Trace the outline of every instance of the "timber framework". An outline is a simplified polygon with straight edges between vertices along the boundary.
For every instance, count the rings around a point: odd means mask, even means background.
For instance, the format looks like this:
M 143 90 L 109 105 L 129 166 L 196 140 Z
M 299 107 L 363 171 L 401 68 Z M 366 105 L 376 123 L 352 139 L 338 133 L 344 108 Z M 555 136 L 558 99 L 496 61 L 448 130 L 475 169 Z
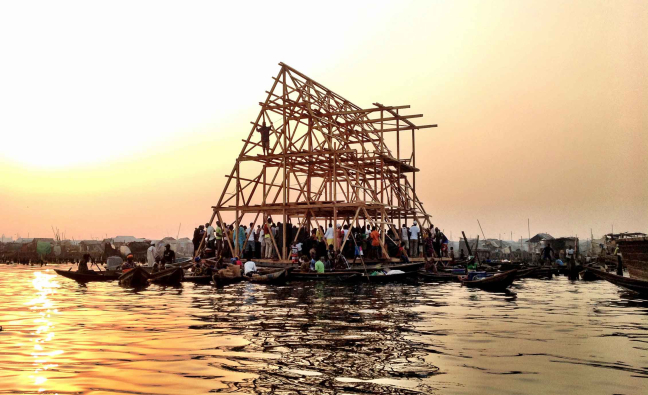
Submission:
M 223 223 L 222 212 L 234 213 L 234 235 L 238 235 L 238 228 L 244 224 L 262 225 L 269 216 L 286 224 L 294 221 L 299 230 L 292 237 L 320 226 L 327 230 L 328 224 L 356 226 L 361 224 L 375 226 L 381 231 L 381 243 L 383 258 L 388 258 L 385 239 L 390 227 L 398 242 L 400 223 L 417 221 L 422 226 L 432 226 L 430 219 L 416 193 L 417 176 L 415 132 L 420 129 L 431 128 L 438 125 L 415 125 L 411 119 L 421 118 L 423 114 L 405 115 L 400 112 L 410 105 L 390 106 L 376 103 L 370 108 L 361 108 L 286 64 L 280 63 L 280 69 L 264 102 L 260 103 L 261 109 L 250 130 L 218 201 L 213 210 L 210 224 L 216 219 Z M 286 226 L 283 226 L 283 237 L 272 237 L 272 244 L 281 262 L 289 262 L 291 240 L 286 239 Z M 228 241 L 230 249 L 237 255 L 246 247 Z M 351 232 L 336 248 L 343 249 Z M 265 127 L 265 143 L 260 132 Z M 411 138 L 406 144 L 402 139 Z

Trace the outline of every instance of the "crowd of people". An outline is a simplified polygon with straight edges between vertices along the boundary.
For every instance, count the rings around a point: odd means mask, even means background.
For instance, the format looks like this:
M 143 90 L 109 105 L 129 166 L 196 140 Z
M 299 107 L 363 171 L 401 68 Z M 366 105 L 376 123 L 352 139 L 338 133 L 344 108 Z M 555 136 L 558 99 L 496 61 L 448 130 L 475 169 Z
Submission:
M 235 224 L 228 224 L 216 221 L 214 225 L 208 223 L 195 228 L 193 239 L 194 247 L 196 251 L 202 246 L 209 256 L 232 258 L 236 255 L 232 249 L 238 249 L 240 257 L 247 259 L 277 259 L 286 237 L 287 254 L 294 263 L 298 263 L 304 255 L 310 261 L 314 259 L 334 267 L 339 259 L 328 257 L 340 255 L 346 260 L 363 258 L 368 259 L 380 259 L 387 256 L 399 258 L 404 263 L 415 257 L 446 257 L 454 259 L 454 251 L 448 247 L 448 238 L 437 227 L 422 228 L 415 222 L 408 227 L 404 222 L 399 230 L 392 227 L 382 231 L 374 225 L 352 226 L 329 223 L 326 229 L 320 225 L 308 231 L 293 224 L 290 220 L 285 224 L 273 221 L 271 216 L 262 224 L 240 225 L 237 232 Z

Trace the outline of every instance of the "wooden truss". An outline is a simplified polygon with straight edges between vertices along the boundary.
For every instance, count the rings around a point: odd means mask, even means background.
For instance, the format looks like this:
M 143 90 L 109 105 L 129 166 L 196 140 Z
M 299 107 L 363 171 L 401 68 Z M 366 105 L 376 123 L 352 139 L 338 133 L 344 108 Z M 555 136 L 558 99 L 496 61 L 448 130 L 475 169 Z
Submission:
M 417 126 L 409 120 L 423 115 L 402 115 L 400 111 L 410 106 L 386 106 L 376 102 L 372 108 L 363 109 L 289 66 L 280 62 L 281 68 L 270 90 L 248 135 L 217 203 L 213 208 L 210 224 L 217 218 L 223 223 L 221 212 L 234 212 L 235 236 L 246 215 L 256 227 L 270 216 L 286 224 L 295 219 L 299 229 L 322 225 L 326 229 L 329 224 L 371 224 L 381 229 L 383 254 L 386 258 L 385 230 L 392 226 L 398 239 L 401 221 L 415 221 L 424 226 L 431 226 L 430 218 L 416 194 L 416 173 L 415 130 L 438 126 L 436 125 Z M 288 261 L 291 240 L 286 240 L 286 225 L 281 245 L 273 244 L 281 261 Z M 411 153 L 403 158 L 401 151 L 401 138 L 404 133 L 411 133 Z M 267 150 L 263 150 L 259 128 L 264 124 L 270 127 L 270 141 Z M 395 133 L 396 147 L 395 154 L 385 142 L 388 133 Z M 237 254 L 239 246 L 230 244 L 230 248 Z

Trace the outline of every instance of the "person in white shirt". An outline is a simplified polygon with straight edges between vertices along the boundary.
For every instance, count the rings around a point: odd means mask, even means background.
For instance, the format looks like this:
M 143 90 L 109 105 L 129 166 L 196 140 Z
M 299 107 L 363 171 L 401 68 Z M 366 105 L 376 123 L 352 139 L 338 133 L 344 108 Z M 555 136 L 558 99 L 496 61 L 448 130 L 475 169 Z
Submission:
M 419 244 L 419 239 L 420 229 L 415 221 L 412 226 L 411 226 L 409 230 L 410 232 L 410 257 L 414 258 L 419 256 L 419 252 L 418 248 Z
M 250 260 L 244 264 L 244 275 L 249 277 L 256 273 L 257 273 L 257 268 L 255 262 L 254 262 Z
M 206 226 L 206 230 L 207 236 L 206 234 L 207 245 L 208 247 L 213 249 L 214 248 L 215 238 L 215 230 L 213 226 L 207 222 Z
M 330 223 L 328 228 L 326 231 L 325 235 L 324 235 L 326 240 L 327 246 L 329 245 L 333 245 L 334 241 L 334 232 L 332 223 Z
M 401 231 L 401 240 L 403 244 L 403 247 L 407 250 L 409 250 L 409 234 L 408 229 L 406 225 L 406 223 L 403 223 Z
M 147 249 L 147 263 L 149 267 L 153 267 L 155 263 L 155 251 L 156 251 L 155 247 L 154 242 L 151 242 L 151 246 Z

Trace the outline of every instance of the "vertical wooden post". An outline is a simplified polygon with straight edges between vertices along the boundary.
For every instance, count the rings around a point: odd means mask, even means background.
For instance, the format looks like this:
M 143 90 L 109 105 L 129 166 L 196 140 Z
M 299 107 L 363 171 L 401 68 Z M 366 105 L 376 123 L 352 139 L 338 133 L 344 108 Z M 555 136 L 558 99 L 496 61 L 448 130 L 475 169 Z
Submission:
M 236 203 L 235 220 L 236 218 L 235 227 L 235 233 L 233 237 L 235 246 L 234 255 L 238 257 L 240 253 L 239 232 L 240 221 L 239 219 L 240 197 L 241 186 L 240 181 L 240 162 L 237 158 L 236 165 L 236 178 L 237 176 L 236 183 Z
M 287 162 L 287 134 L 289 130 L 287 116 L 287 109 L 285 106 L 283 109 L 283 183 L 283 227 L 282 242 L 280 254 L 280 259 L 285 259 L 286 255 L 286 233 L 287 223 L 286 208 L 288 195 Z M 284 67 L 283 80 L 283 104 L 286 105 L 288 101 L 286 79 L 286 71 Z

